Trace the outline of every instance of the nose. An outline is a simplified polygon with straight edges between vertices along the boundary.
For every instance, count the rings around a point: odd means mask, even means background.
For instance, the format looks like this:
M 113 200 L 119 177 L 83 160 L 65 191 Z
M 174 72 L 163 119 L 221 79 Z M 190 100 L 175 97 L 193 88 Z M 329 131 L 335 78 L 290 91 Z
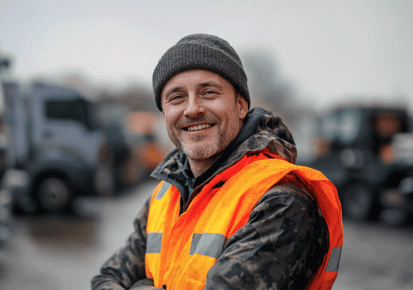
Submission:
M 190 94 L 188 98 L 187 105 L 185 109 L 184 114 L 187 117 L 192 118 L 196 118 L 196 117 L 205 113 L 205 109 L 203 105 L 202 99 L 200 98 L 195 94 Z

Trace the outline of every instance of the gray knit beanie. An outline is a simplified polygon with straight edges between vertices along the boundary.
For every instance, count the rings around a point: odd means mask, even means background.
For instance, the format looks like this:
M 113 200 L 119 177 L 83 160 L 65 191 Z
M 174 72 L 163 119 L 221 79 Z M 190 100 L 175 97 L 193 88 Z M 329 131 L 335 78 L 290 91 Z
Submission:
M 193 69 L 202 69 L 211 71 L 220 75 L 232 84 L 235 88 L 244 98 L 248 103 L 248 107 L 250 107 L 250 98 L 247 83 L 247 77 L 244 71 L 241 60 L 236 52 L 228 42 L 216 36 L 205 34 L 192 34 L 183 38 L 176 44 L 166 51 L 158 63 L 153 74 L 153 87 L 156 105 L 160 111 L 162 111 L 161 98 L 161 93 L 164 86 L 172 77 L 181 72 Z

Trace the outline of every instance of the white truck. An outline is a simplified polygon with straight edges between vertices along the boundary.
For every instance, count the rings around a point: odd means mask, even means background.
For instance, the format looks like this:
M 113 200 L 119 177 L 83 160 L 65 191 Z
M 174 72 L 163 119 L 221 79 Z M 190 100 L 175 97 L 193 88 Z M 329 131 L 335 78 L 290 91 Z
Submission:
M 12 82 L 3 83 L 5 103 L 5 116 L 8 138 L 7 157 L 8 169 L 3 177 L 2 188 L 8 188 L 12 193 L 16 207 L 26 212 L 55 212 L 71 210 L 76 197 L 80 195 L 99 193 L 111 187 L 111 175 L 108 169 L 108 155 L 106 138 L 94 123 L 92 103 L 83 97 L 74 90 L 37 83 L 32 85 L 30 91 L 27 95 L 23 95 L 17 84 Z

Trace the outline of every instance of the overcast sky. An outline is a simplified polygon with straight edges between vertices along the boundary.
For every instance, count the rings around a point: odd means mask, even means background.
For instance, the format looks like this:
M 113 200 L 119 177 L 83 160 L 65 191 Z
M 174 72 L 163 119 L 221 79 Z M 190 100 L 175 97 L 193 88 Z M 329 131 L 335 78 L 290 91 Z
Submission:
M 279 74 L 296 85 L 297 93 L 304 101 L 316 107 L 330 106 L 359 96 L 366 101 L 383 100 L 405 100 L 411 108 L 413 104 L 413 1 L 391 0 L 348 0 L 344 1 L 318 0 L 255 0 L 186 1 L 92 0 L 0 0 L 0 51 L 13 57 L 13 76 L 19 79 L 29 79 L 37 75 L 50 76 L 70 72 L 83 74 L 96 84 L 111 84 L 122 85 L 137 81 L 150 85 L 153 69 L 163 53 L 185 35 L 200 32 L 214 34 L 228 40 L 241 56 L 258 51 L 266 51 L 272 55 L 278 67 Z

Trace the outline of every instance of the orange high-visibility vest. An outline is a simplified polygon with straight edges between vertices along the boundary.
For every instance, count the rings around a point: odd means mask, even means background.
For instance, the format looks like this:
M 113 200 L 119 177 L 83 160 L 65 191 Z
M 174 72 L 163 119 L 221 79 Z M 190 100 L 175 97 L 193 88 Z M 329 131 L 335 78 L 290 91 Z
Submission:
M 288 173 L 292 173 L 304 184 L 306 188 L 316 199 L 328 227 L 329 243 L 329 248 L 321 266 L 311 279 L 306 289 L 331 289 L 337 275 L 343 238 L 343 230 L 341 212 L 341 207 L 336 190 L 332 183 L 320 172 L 306 167 L 294 165 L 282 159 L 277 155 L 266 149 L 257 155 L 245 156 L 234 165 L 212 178 L 195 196 L 185 211 L 180 216 L 180 194 L 177 188 L 163 181 L 157 186 L 152 197 L 147 222 L 147 240 L 145 262 L 147 278 L 153 279 L 155 287 L 160 288 L 166 285 L 168 290 L 183 289 L 191 290 L 204 288 L 208 272 L 222 252 L 226 241 L 239 229 L 247 223 L 250 213 L 258 201 L 268 190 Z M 267 158 L 270 153 L 275 159 Z

